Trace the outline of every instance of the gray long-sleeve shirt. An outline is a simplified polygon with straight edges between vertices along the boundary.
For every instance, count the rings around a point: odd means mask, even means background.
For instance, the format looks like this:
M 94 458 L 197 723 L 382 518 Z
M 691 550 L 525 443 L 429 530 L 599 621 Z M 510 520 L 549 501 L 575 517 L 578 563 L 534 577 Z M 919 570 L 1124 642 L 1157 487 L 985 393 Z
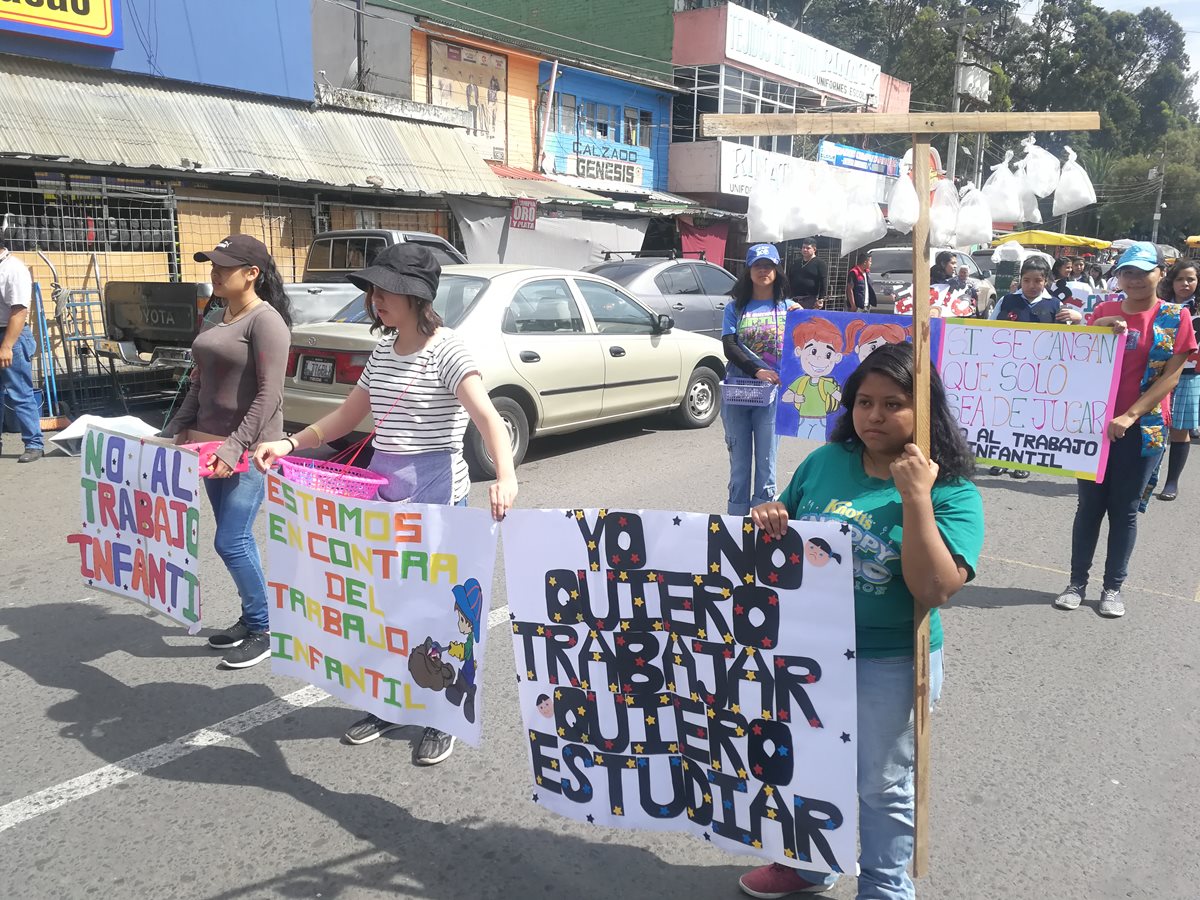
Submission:
M 194 340 L 192 350 L 194 364 L 189 390 L 182 404 L 161 433 L 173 438 L 186 428 L 227 438 L 215 455 L 232 468 L 244 453 L 262 442 L 281 439 L 283 432 L 283 381 L 290 345 L 290 331 L 278 312 L 265 301 L 231 324 L 218 323 L 203 330 Z

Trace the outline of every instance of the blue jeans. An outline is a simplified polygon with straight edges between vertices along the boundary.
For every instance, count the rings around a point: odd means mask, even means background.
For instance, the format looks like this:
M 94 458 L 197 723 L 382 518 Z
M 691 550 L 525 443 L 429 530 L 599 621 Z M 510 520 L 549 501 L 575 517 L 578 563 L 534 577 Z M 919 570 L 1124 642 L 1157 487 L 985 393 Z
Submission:
M 1135 423 L 1122 438 L 1111 444 L 1104 483 L 1078 480 L 1078 502 L 1072 531 L 1071 584 L 1083 587 L 1087 585 L 1102 522 L 1107 517 L 1109 526 L 1103 585 L 1107 589 L 1119 590 L 1127 576 L 1128 564 L 1133 551 L 1137 533 L 1138 508 L 1142 494 L 1163 454 L 1142 457 L 1140 427 Z
M 13 348 L 13 358 L 11 366 L 0 370 L 0 392 L 3 396 L 3 408 L 0 412 L 0 431 L 2 427 L 4 410 L 12 409 L 27 450 L 44 450 L 44 441 L 40 426 L 40 411 L 32 381 L 32 359 L 36 352 L 36 345 L 29 328 L 24 328 Z
M 247 472 L 235 474 L 226 479 L 206 478 L 204 482 L 216 523 L 214 547 L 228 569 L 241 598 L 243 623 L 253 632 L 269 632 L 265 578 L 253 530 L 254 521 L 264 498 L 265 476 L 252 464 Z
M 778 391 L 769 405 L 759 407 L 722 404 L 721 414 L 725 432 L 730 464 L 727 514 L 734 516 L 745 516 L 752 507 L 775 499 L 777 440 L 775 432 L 776 407 L 778 402 Z
M 912 656 L 875 659 L 857 658 L 859 838 L 860 842 L 858 900 L 912 900 L 917 894 L 906 869 L 912 858 L 914 845 L 914 767 L 915 745 L 913 717 L 913 660 Z M 943 653 L 940 648 L 930 654 L 930 700 L 932 708 L 940 696 L 943 680 Z M 831 885 L 837 877 L 799 871 L 801 877 Z

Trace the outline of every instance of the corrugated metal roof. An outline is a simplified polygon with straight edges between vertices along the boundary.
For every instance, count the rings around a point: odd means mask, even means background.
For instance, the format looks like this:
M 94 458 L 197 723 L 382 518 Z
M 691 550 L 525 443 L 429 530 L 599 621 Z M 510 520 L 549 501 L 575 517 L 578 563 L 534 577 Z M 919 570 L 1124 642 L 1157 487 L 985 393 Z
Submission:
M 200 164 L 189 170 L 207 174 L 264 175 L 292 182 L 376 188 L 368 178 L 380 178 L 382 189 L 412 194 L 458 194 L 506 197 L 512 194 L 453 128 L 326 108 L 315 109 L 288 101 L 225 93 L 142 77 L 121 75 L 21 57 L 0 55 L 0 153 L 141 169 L 162 168 L 185 171 L 184 158 Z
M 580 203 L 599 206 L 610 207 L 614 205 L 610 198 L 565 184 L 537 172 L 495 162 L 488 162 L 489 166 L 500 179 L 506 196 L 514 198 L 530 198 L 545 202 L 559 202 Z

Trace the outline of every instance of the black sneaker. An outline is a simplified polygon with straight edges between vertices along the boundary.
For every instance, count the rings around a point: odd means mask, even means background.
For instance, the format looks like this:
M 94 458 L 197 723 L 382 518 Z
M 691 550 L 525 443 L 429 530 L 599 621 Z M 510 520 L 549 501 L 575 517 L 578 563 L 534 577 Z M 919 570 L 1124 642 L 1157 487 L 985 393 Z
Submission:
M 212 635 L 208 640 L 208 645 L 215 649 L 225 650 L 240 646 L 250 633 L 249 629 L 240 617 L 237 622 L 229 628 Z
M 35 462 L 43 458 L 45 452 L 41 449 L 26 449 L 22 455 L 18 457 L 17 462 L 23 464 Z
M 360 745 L 373 741 L 389 731 L 403 727 L 401 725 L 389 722 L 373 714 L 369 714 L 356 722 L 344 733 L 344 738 L 349 744 Z
M 269 632 L 249 632 L 245 638 L 224 657 L 223 664 L 228 668 L 245 668 L 253 666 L 268 658 L 271 653 L 271 644 Z
M 415 760 L 417 764 L 426 766 L 434 765 L 443 761 L 451 755 L 455 740 L 454 736 L 431 727 L 425 729 L 418 747 Z

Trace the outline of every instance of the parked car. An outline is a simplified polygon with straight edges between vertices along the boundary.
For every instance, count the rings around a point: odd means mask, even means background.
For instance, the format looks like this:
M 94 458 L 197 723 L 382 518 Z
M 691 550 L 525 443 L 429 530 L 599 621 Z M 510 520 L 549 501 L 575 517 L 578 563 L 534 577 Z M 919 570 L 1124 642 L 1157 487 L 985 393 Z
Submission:
M 724 308 L 730 298 L 729 293 L 736 280 L 735 276 L 719 266 L 700 260 L 653 257 L 637 257 L 610 261 L 586 267 L 586 271 L 611 279 L 628 290 L 655 312 L 672 316 L 679 328 L 720 339 Z
M 518 465 L 532 438 L 670 410 L 685 427 L 708 427 L 719 411 L 718 383 L 724 374 L 723 350 L 716 339 L 675 328 L 671 316 L 654 313 L 613 282 L 594 274 L 557 269 L 508 265 L 462 265 L 445 267 L 433 307 L 461 335 L 480 367 L 486 387 L 506 425 Z M 284 411 L 287 429 L 294 432 L 330 413 L 357 382 L 379 337 L 372 333 L 362 294 L 327 322 L 295 327 L 285 378 Z M 474 425 L 467 432 L 465 452 L 473 471 L 481 477 L 494 477 L 494 465 Z M 371 432 L 374 423 L 367 418 L 352 439 Z
M 910 290 L 913 280 L 911 246 L 878 248 L 873 251 L 871 276 L 874 284 L 881 312 L 894 312 L 897 295 Z M 995 288 L 982 274 L 975 260 L 966 252 L 949 248 L 930 248 L 929 267 L 933 266 L 937 254 L 943 250 L 949 250 L 956 255 L 956 269 L 965 265 L 968 271 L 968 279 L 978 294 L 976 315 L 986 316 L 996 298 Z

